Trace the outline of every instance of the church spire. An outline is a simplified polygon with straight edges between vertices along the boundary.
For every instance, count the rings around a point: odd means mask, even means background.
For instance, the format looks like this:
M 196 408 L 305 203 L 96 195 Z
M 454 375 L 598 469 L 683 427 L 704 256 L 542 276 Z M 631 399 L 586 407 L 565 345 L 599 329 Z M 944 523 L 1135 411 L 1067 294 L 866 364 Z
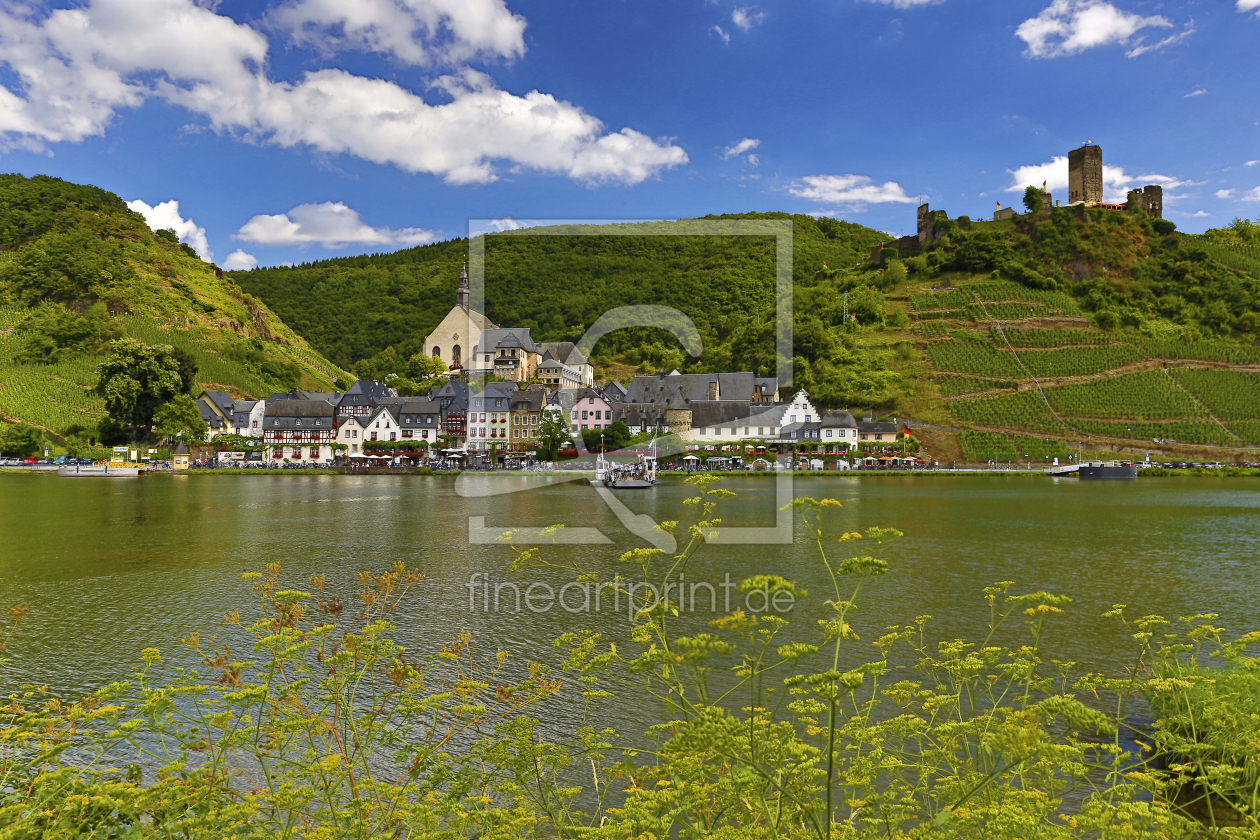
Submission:
M 469 280 L 465 265 L 460 272 L 457 293 L 457 304 L 465 310 L 469 310 L 469 300 L 470 296 L 469 285 Z

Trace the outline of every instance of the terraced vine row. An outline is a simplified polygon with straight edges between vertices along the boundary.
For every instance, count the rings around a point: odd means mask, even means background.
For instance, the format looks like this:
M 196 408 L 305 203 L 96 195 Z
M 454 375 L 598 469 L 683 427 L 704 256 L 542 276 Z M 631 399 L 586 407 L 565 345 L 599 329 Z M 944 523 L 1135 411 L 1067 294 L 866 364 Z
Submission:
M 1040 350 L 1019 350 L 1019 358 L 1033 375 L 1039 378 L 1051 378 L 1093 375 L 1134 363 L 1142 360 L 1142 353 L 1128 345 L 1110 345 L 1106 346 L 1050 349 Z
M 1015 390 L 1017 386 L 1016 381 L 981 378 L 948 376 L 950 377 L 938 377 L 937 382 L 943 397 L 950 398 L 976 393 L 1006 389 Z
M 964 452 L 971 461 L 991 461 L 1008 462 L 1020 460 L 1045 461 L 1055 458 L 1065 460 L 1073 453 L 1068 444 L 1061 440 L 1039 438 L 1023 435 L 1007 435 L 1002 433 L 979 431 L 964 431 L 958 436 Z
M 94 426 L 105 416 L 103 399 L 91 392 L 98 378 L 97 359 L 83 356 L 69 358 L 52 365 L 27 365 L 14 363 L 14 356 L 21 349 L 24 338 L 15 332 L 4 332 L 25 317 L 25 312 L 0 311 L 0 413 L 57 431 L 63 431 L 74 426 Z
M 1076 384 L 1044 389 L 1047 399 L 1061 415 L 1097 419 L 1163 420 L 1205 417 L 1205 413 L 1193 399 L 1169 380 L 1163 372 L 1146 371 L 1083 384 Z
M 1078 329 L 1074 330 L 1038 328 L 1023 328 L 1015 326 L 1006 326 L 1004 331 L 1012 346 L 1018 349 L 1027 347 L 1050 348 L 1103 345 L 1116 343 L 1115 337 L 1099 332 Z M 990 337 L 996 345 L 1002 343 L 995 327 L 990 327 Z
M 1198 369 L 1177 369 L 1171 374 L 1220 420 L 1251 420 L 1260 419 L 1260 375 L 1241 372 Z
M 1002 427 L 1054 434 L 1063 434 L 1065 429 L 1035 391 L 1024 391 L 1011 394 L 979 398 L 974 400 L 960 400 L 949 403 L 949 411 L 958 421 L 976 425 Z
M 927 352 L 936 370 L 963 373 L 995 378 L 1018 379 L 1027 377 L 1024 370 L 1010 352 L 999 350 L 984 338 L 973 333 L 955 330 L 951 333 L 953 341 L 939 342 L 928 345 Z

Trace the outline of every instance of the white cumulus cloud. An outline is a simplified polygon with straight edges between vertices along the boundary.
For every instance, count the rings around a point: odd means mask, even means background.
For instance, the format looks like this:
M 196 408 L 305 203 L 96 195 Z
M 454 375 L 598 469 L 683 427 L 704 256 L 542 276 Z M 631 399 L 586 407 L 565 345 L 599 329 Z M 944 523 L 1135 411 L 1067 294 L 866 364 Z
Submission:
M 144 216 L 146 222 L 153 231 L 168 229 L 174 230 L 180 242 L 184 242 L 195 250 L 203 261 L 213 262 L 213 254 L 209 247 L 205 228 L 196 225 L 192 219 L 184 219 L 180 214 L 178 201 L 173 199 L 151 206 L 141 200 L 127 201 L 128 208 Z
M 733 24 L 737 27 L 746 31 L 759 24 L 764 20 L 765 16 L 764 12 L 759 12 L 752 8 L 738 7 L 732 11 L 731 19 Z
M 741 155 L 759 147 L 760 139 L 745 138 L 725 148 L 723 152 L 723 159 L 727 159 Z
M 730 41 L 730 34 L 719 25 L 712 26 L 710 31 L 714 32 L 725 44 L 729 45 Z
M 1012 179 L 1005 192 L 1022 192 L 1029 186 L 1040 186 L 1044 181 L 1048 192 L 1062 197 L 1058 200 L 1066 201 L 1068 197 L 1068 156 L 1054 156 L 1050 162 L 1023 166 L 1010 170 Z M 1129 189 L 1155 184 L 1166 190 L 1187 186 L 1198 186 L 1202 183 L 1159 174 L 1148 174 L 1136 176 L 1129 176 L 1122 167 L 1103 164 L 1103 200 L 1109 203 L 1125 203 Z M 1165 196 L 1165 200 L 1176 200 L 1177 196 Z
M 229 270 L 248 270 L 258 266 L 258 260 L 252 255 L 239 248 L 237 250 L 228 255 L 223 264 L 223 268 Z
M 1055 0 L 1037 16 L 1026 20 L 1017 28 L 1015 35 L 1027 44 L 1026 55 L 1037 58 L 1046 58 L 1076 54 L 1088 49 L 1109 44 L 1128 44 L 1135 34 L 1146 28 L 1172 28 L 1173 22 L 1159 15 L 1145 17 L 1126 12 L 1103 0 Z M 1140 41 L 1127 53 L 1133 58 L 1155 47 L 1142 45 Z M 1171 39 L 1185 37 L 1191 29 Z M 1173 41 L 1167 39 L 1156 46 L 1162 46 Z
M 81 6 L 42 13 L 17 4 L 0 5 L 0 59 L 20 81 L 19 89 L 0 88 L 0 134 L 9 144 L 37 148 L 46 143 L 75 142 L 103 133 L 117 112 L 155 98 L 200 114 L 215 132 L 285 148 L 303 147 L 439 176 L 454 184 L 496 181 L 499 163 L 587 182 L 637 183 L 688 161 L 684 149 L 629 128 L 611 131 L 581 107 L 536 90 L 518 96 L 500 89 L 488 75 L 463 68 L 436 79 L 435 89 L 449 101 L 435 105 L 395 82 L 330 68 L 311 70 L 292 81 L 275 81 L 267 75 L 269 41 L 257 30 L 188 0 L 87 0 Z M 367 44 L 367 36 L 341 22 L 330 30 L 358 44 Z M 456 2 L 411 3 L 409 8 L 455 8 Z M 388 50 L 403 49 L 391 40 Z
M 1239 196 L 1239 200 L 1250 202 L 1255 201 L 1260 202 L 1260 185 Z
M 455 64 L 479 57 L 513 59 L 524 54 L 525 19 L 510 12 L 503 0 L 353 0 L 294 0 L 280 6 L 269 14 L 269 21 L 289 33 L 294 43 L 326 52 L 349 50 L 386 54 L 404 63 L 418 65 Z
M 1226 200 L 1233 199 L 1235 190 L 1231 189 L 1221 189 L 1215 192 L 1215 197 L 1219 199 Z
M 1183 98 L 1191 98 L 1203 95 L 1207 93 L 1207 90 L 1203 88 L 1199 88 L 1183 96 Z
M 1192 218 L 1206 218 L 1212 215 L 1202 210 L 1199 210 L 1189 216 Z
M 1249 167 L 1254 166 L 1260 164 L 1260 160 L 1251 160 L 1246 162 L 1242 165 Z M 1257 0 L 1258 3 L 1260 0 Z
M 256 215 L 243 225 L 233 238 L 264 245 L 283 246 L 318 244 L 330 249 L 342 247 L 348 244 L 371 245 L 416 245 L 431 242 L 435 237 L 434 232 L 419 228 L 392 229 L 387 227 L 372 227 L 362 222 L 358 212 L 341 202 L 299 205 L 288 212 L 274 215 Z
M 1251 11 L 1257 11 L 1257 14 L 1260 15 L 1260 0 L 1237 0 L 1237 10 L 1243 13 Z
M 847 174 L 843 175 L 819 175 L 803 177 L 799 183 L 792 184 L 789 188 L 789 194 L 819 203 L 839 204 L 896 203 L 914 203 L 917 199 L 907 195 L 901 185 L 893 181 L 876 184 L 867 176 Z

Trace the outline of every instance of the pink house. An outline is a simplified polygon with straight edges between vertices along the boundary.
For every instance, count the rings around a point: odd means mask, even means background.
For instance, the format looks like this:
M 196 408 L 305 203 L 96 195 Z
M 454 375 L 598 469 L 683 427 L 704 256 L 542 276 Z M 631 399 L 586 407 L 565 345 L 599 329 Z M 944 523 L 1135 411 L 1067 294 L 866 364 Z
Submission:
M 588 388 L 578 392 L 571 411 L 571 426 L 574 431 L 585 429 L 605 429 L 611 424 L 611 406 L 605 397 L 596 389 Z

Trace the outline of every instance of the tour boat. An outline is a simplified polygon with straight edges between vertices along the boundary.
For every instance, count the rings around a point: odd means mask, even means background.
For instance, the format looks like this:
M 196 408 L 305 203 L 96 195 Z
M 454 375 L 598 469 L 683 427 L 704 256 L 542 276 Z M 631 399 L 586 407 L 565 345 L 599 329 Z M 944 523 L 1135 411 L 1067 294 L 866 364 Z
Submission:
M 1090 461 L 1081 464 L 1077 472 L 1078 477 L 1084 479 L 1137 478 L 1137 465 L 1129 462 L 1112 461 L 1112 462 Z

